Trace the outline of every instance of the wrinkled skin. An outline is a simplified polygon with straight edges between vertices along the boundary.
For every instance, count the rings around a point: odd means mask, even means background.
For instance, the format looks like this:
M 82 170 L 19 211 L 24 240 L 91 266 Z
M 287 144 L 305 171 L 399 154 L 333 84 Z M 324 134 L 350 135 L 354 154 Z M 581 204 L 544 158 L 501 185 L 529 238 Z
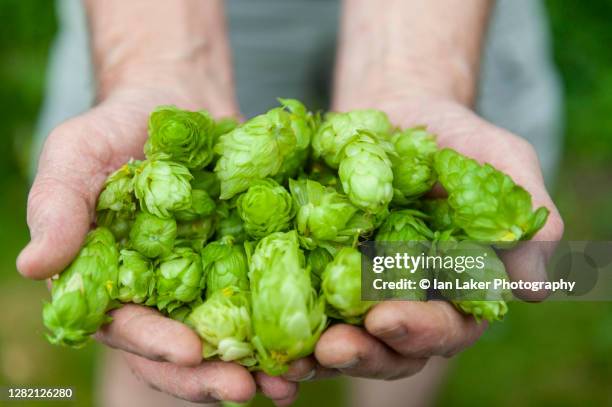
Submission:
M 147 88 L 133 87 L 117 89 L 110 95 L 102 95 L 103 101 L 91 110 L 60 125 L 48 137 L 40 157 L 38 171 L 28 199 L 28 223 L 32 240 L 17 259 L 17 268 L 25 277 L 36 279 L 44 279 L 60 272 L 69 264 L 79 250 L 94 218 L 96 200 L 107 177 L 131 158 L 142 159 L 149 112 L 158 105 L 171 103 L 190 110 L 208 109 L 213 117 L 238 116 L 235 102 L 230 99 L 209 93 L 192 96 L 193 80 L 165 75 L 164 79 Z M 155 388 L 183 399 L 210 402 L 216 400 L 246 401 L 253 397 L 257 387 L 272 400 L 290 401 L 297 393 L 296 385 L 281 378 L 272 378 L 262 373 L 252 374 L 243 367 L 225 362 L 202 362 L 201 352 L 202 344 L 196 333 L 185 325 L 163 316 L 156 310 L 138 305 L 128 304 L 111 312 L 112 322 L 101 329 L 94 337 L 99 341 L 122 351 L 131 370 L 144 382 Z

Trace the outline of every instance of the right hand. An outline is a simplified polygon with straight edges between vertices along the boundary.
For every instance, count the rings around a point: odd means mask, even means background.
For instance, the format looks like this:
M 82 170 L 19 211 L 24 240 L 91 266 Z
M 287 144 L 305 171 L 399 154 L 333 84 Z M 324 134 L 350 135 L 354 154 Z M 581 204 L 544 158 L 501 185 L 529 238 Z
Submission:
M 21 274 L 31 279 L 45 279 L 61 272 L 77 254 L 94 220 L 96 201 L 107 176 L 131 158 L 141 158 L 146 135 L 148 114 L 156 106 L 162 104 L 175 104 L 182 108 L 196 110 L 206 108 L 216 117 L 237 116 L 236 104 L 231 100 L 225 102 L 220 98 L 213 98 L 212 103 L 204 97 L 190 97 L 194 89 L 181 89 L 182 80 L 177 86 L 125 88 L 114 92 L 102 102 L 87 112 L 60 125 L 48 136 L 39 160 L 37 174 L 29 195 L 27 217 L 31 240 L 18 257 L 17 267 Z M 98 340 L 112 347 L 124 350 L 127 362 L 134 373 L 151 387 L 189 401 L 204 402 L 223 400 L 241 402 L 252 399 L 258 386 L 264 394 L 280 405 L 292 402 L 297 392 L 297 385 L 280 378 L 273 378 L 260 373 L 253 375 L 237 363 L 203 362 L 201 354 L 202 345 L 196 333 L 186 326 L 163 316 L 152 308 L 129 304 L 111 312 L 114 321 L 104 327 L 95 335 Z

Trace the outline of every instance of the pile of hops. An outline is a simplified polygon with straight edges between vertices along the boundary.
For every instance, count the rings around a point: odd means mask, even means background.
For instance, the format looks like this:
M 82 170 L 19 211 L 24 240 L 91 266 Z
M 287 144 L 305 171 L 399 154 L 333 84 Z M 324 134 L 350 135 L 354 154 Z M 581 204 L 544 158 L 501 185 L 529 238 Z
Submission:
M 274 375 L 282 374 L 292 360 L 311 354 L 322 331 L 336 320 L 359 325 L 374 302 L 361 301 L 361 254 L 356 247 L 362 241 L 399 242 L 474 241 L 511 242 L 528 239 L 545 224 L 548 212 L 544 207 L 533 212 L 530 195 L 507 176 L 488 165 L 482 165 L 449 149 L 438 150 L 435 139 L 424 127 L 400 129 L 393 126 L 384 112 L 369 110 L 327 114 L 323 120 L 296 100 L 280 99 L 281 106 L 240 124 L 230 120 L 215 121 L 208 113 L 186 111 L 170 106 L 160 106 L 150 116 L 144 161 L 132 160 L 109 176 L 97 202 L 97 227 L 89 233 L 78 255 L 63 273 L 52 281 L 52 301 L 44 305 L 43 315 L 51 343 L 79 347 L 110 318 L 106 312 L 129 302 L 157 308 L 161 312 L 192 327 L 203 340 L 203 357 L 232 361 Z M 457 309 L 491 321 L 502 317 L 507 309 L 504 301 L 455 300 Z M 486 273 L 505 276 L 505 270 L 493 250 L 489 249 Z M 438 181 L 447 192 L 448 199 L 423 199 Z M 415 299 L 427 300 L 424 292 Z

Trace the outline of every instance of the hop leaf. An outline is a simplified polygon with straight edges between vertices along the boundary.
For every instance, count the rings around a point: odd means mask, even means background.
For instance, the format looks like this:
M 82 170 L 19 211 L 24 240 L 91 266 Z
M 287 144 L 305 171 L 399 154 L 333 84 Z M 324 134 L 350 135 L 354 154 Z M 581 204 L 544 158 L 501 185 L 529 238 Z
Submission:
M 250 277 L 252 297 L 254 337 L 252 342 L 256 348 L 259 365 L 269 375 L 280 375 L 287 370 L 289 362 L 312 353 L 315 344 L 326 325 L 323 299 L 317 297 L 312 287 L 308 270 L 304 266 L 304 256 L 299 247 L 297 234 L 293 231 L 288 233 L 276 232 L 262 239 L 257 245 L 250 259 Z
M 242 245 L 234 245 L 230 237 L 221 241 L 216 241 L 209 244 L 203 249 L 201 254 L 204 273 L 206 276 L 206 296 L 209 297 L 214 293 L 228 287 L 236 287 L 241 290 L 249 290 L 248 271 L 248 265 L 246 255 Z
M 130 243 L 132 247 L 146 257 L 153 258 L 168 254 L 172 251 L 177 234 L 177 227 L 175 219 L 163 219 L 147 213 L 142 212 L 137 215 L 133 226 L 130 232 Z
M 248 235 L 255 239 L 259 239 L 273 232 L 283 231 L 288 229 L 295 213 L 291 197 L 287 190 L 272 179 L 265 179 L 254 182 L 247 192 L 238 197 L 236 204 L 237 210 L 240 217 L 244 223 L 244 227 Z
M 343 189 L 353 204 L 366 212 L 376 214 L 385 211 L 393 196 L 393 174 L 390 161 L 384 148 L 385 144 L 368 135 L 362 133 L 358 139 L 348 144 L 344 150 L 344 154 L 339 167 L 339 175 Z
M 357 249 L 350 247 L 345 247 L 336 254 L 332 262 L 327 265 L 322 275 L 322 291 L 328 306 L 327 309 L 327 314 L 335 318 L 341 319 L 350 324 L 361 324 L 366 313 L 373 305 L 373 302 L 361 300 L 361 254 Z
M 545 223 L 549 212 L 545 207 L 540 207 L 534 213 L 530 194 L 521 187 L 515 184 L 510 177 L 487 164 L 481 165 L 474 160 L 465 157 L 451 149 L 443 149 L 435 155 L 435 168 L 441 183 L 449 195 L 448 202 L 454 212 L 454 223 L 463 230 L 469 238 L 479 241 L 496 242 L 511 242 L 530 239 Z
M 393 202 L 399 205 L 406 205 L 418 198 L 430 190 L 435 183 L 437 178 L 433 166 L 433 157 L 437 149 L 435 137 L 427 132 L 424 127 L 417 127 L 394 134 L 392 140 L 396 154 L 390 156 L 393 166 L 393 183 L 394 191 Z
M 170 218 L 175 211 L 187 210 L 191 207 L 192 201 L 192 192 L 190 181 L 192 177 L 188 169 L 181 165 L 161 158 L 165 158 L 165 156 L 158 156 L 158 158 L 145 161 L 135 179 L 135 194 L 140 202 L 141 209 L 161 218 Z
M 153 297 L 155 286 L 155 278 L 154 269 L 148 259 L 136 251 L 128 250 L 121 250 L 119 258 L 118 285 L 118 299 L 123 302 L 143 303 Z
M 159 153 L 164 153 L 173 161 L 182 164 L 188 168 L 199 169 L 204 167 L 212 161 L 215 123 L 208 113 L 203 111 L 193 112 L 179 109 L 174 106 L 159 106 L 151 113 L 148 126 L 149 138 L 145 146 L 145 154 L 149 158 Z
M 288 174 L 292 171 L 282 166 L 285 160 L 292 161 L 297 154 L 308 147 L 314 125 L 312 117 L 298 101 L 292 100 L 281 100 L 283 107 L 275 108 L 262 115 L 256 116 L 220 138 L 214 150 L 221 155 L 214 169 L 221 182 L 221 199 L 228 199 L 249 188 L 253 181 L 277 175 L 282 170 Z
M 190 248 L 180 247 L 174 250 L 171 254 L 161 259 L 157 272 L 157 284 L 156 288 L 157 306 L 160 310 L 164 310 L 170 312 L 184 304 L 192 302 L 198 298 L 204 288 L 205 282 L 200 256 Z
M 350 202 L 347 197 L 330 188 L 326 188 L 315 181 L 305 179 L 297 181 L 290 180 L 289 184 L 292 196 L 298 210 L 296 218 L 296 228 L 299 234 L 300 242 L 306 249 L 313 249 L 318 246 L 326 247 L 332 250 L 338 244 L 354 244 L 360 235 L 375 229 L 372 220 Z
M 331 113 L 326 116 L 326 119 L 315 134 L 312 141 L 312 145 L 315 157 L 322 157 L 330 167 L 337 169 L 339 166 L 344 154 L 343 150 L 350 143 L 359 138 L 362 131 L 366 131 L 383 140 L 389 140 L 392 126 L 386 114 L 380 111 L 374 110 L 355 110 L 347 113 Z
M 118 255 L 112 233 L 104 228 L 97 228 L 89 233 L 83 246 L 77 256 L 64 272 L 60 274 L 58 278 L 52 280 L 52 287 L 51 291 L 52 299 L 50 303 L 45 303 L 43 309 L 43 322 L 50 332 L 46 338 L 53 344 L 75 347 L 80 347 L 84 345 L 90 335 L 94 333 L 105 323 L 109 322 L 111 318 L 106 315 L 107 311 L 116 305 L 112 299 L 117 293 L 117 277 Z
M 232 286 L 215 292 L 202 304 L 195 308 L 187 318 L 186 323 L 193 327 L 203 340 L 203 358 L 219 357 L 222 361 L 235 361 L 246 366 L 253 366 L 256 362 L 253 346 L 251 344 L 252 330 L 250 302 L 248 293 Z

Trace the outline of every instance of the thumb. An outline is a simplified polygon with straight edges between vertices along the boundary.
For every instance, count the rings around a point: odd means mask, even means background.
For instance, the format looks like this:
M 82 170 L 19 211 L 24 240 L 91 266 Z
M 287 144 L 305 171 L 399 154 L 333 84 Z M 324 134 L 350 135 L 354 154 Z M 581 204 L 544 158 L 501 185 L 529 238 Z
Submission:
M 28 278 L 39 279 L 47 278 L 62 271 L 76 255 L 92 223 L 97 195 L 103 184 L 106 173 L 110 171 L 111 152 L 110 147 L 102 135 L 88 127 L 81 118 L 76 118 L 60 126 L 49 136 L 39 160 L 39 169 L 28 198 L 27 222 L 30 230 L 31 240 L 17 258 L 17 268 L 21 274 Z

